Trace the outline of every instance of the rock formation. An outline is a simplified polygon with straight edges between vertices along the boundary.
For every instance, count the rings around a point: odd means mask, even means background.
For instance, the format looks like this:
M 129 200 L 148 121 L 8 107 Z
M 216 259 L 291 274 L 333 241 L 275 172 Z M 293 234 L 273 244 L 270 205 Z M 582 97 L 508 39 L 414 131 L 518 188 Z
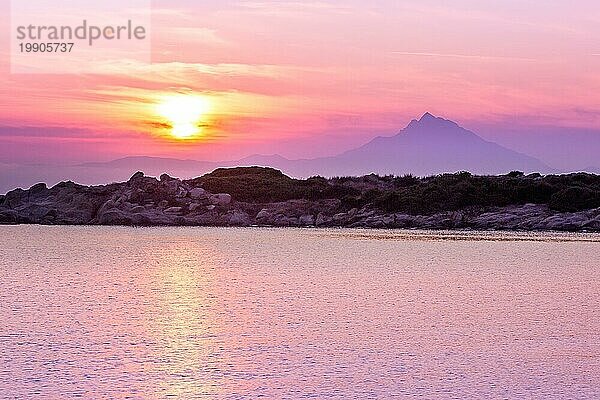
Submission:
M 449 209 L 426 212 L 411 212 L 394 210 L 378 199 L 397 192 L 406 185 L 432 185 L 431 181 L 421 181 L 417 178 L 406 177 L 396 178 L 372 176 L 329 180 L 317 177 L 304 181 L 292 179 L 275 170 L 263 168 L 240 168 L 216 171 L 203 177 L 190 180 L 180 180 L 164 174 L 158 179 L 137 172 L 127 182 L 96 186 L 84 186 L 69 182 L 62 182 L 51 188 L 42 183 L 34 185 L 28 190 L 16 189 L 0 197 L 0 224 L 62 224 L 87 225 L 168 226 L 245 226 L 378 228 L 516 230 L 547 230 L 600 232 L 600 207 L 567 211 L 554 209 L 548 204 L 521 203 L 497 205 L 473 204 Z M 533 184 L 543 178 L 538 175 L 527 178 L 518 173 L 502 178 L 504 183 L 527 179 Z M 570 191 L 558 188 L 552 198 L 569 195 Z M 209 187 L 228 187 L 232 193 L 216 192 Z M 465 178 L 455 174 L 450 176 L 464 186 Z M 599 194 L 591 190 L 591 205 Z M 399 208 L 405 207 L 401 195 Z M 590 179 L 597 179 L 592 175 L 585 175 Z

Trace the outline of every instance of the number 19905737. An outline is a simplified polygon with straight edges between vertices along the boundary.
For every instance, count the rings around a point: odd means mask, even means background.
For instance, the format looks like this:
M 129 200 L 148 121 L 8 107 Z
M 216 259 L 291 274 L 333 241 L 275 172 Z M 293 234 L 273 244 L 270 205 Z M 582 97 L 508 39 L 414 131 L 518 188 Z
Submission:
M 73 50 L 74 43 L 59 43 L 61 42 L 53 43 L 35 43 L 19 43 L 19 48 L 22 53 L 69 53 Z

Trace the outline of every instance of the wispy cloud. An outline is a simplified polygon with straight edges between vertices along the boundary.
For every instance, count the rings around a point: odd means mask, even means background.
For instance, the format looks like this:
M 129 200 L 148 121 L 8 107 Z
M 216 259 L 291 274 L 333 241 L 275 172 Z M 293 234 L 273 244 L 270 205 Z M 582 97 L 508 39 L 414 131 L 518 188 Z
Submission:
M 190 13 L 189 10 L 173 8 L 166 8 L 152 7 L 152 13 L 153 17 L 158 17 L 177 18 L 187 20 L 194 20 L 194 16 L 193 13 Z
M 202 27 L 181 27 L 172 27 L 164 29 L 164 33 L 172 35 L 182 41 L 191 42 L 197 42 L 205 44 L 218 45 L 230 45 L 231 43 L 219 36 L 215 30 Z
M 486 21 L 490 24 L 496 24 L 504 26 L 519 26 L 528 28 L 533 31 L 540 32 L 558 32 L 562 34 L 575 35 L 573 34 L 584 35 L 589 34 L 585 30 L 578 26 L 564 22 L 559 24 L 547 22 L 541 18 L 532 19 L 526 18 L 515 18 L 515 13 L 499 11 L 501 7 L 488 8 L 484 5 L 479 7 L 470 7 L 467 13 L 462 6 L 454 4 L 450 5 L 424 5 L 420 2 L 403 2 L 399 7 L 409 12 L 415 12 L 429 16 L 436 16 L 445 20 L 451 19 L 459 21 Z M 572 15 L 567 15 L 572 18 Z
M 492 56 L 486 55 L 468 54 L 446 53 L 422 52 L 414 52 L 394 51 L 391 53 L 395 55 L 406 56 L 435 57 L 454 58 L 470 59 L 489 60 L 511 60 L 518 61 L 537 62 L 540 60 L 533 58 L 516 57 L 504 56 Z
M 329 2 L 312 1 L 302 1 L 304 2 L 292 1 L 283 2 L 277 1 L 267 1 L 263 2 L 243 2 L 238 4 L 242 8 L 272 13 L 285 12 L 309 12 L 313 11 L 346 12 L 353 10 L 352 7 L 333 4 Z

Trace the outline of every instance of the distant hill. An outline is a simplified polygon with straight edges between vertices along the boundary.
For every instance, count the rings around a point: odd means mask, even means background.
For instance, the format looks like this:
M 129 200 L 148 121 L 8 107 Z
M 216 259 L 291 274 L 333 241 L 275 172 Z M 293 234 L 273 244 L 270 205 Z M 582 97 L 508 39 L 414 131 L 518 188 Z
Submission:
M 81 164 L 74 166 L 80 168 L 100 168 L 126 171 L 129 175 L 132 170 L 142 170 L 149 175 L 154 175 L 158 176 L 166 171 L 176 176 L 198 173 L 203 173 L 218 167 L 222 164 L 208 161 L 186 160 L 158 157 L 136 156 L 132 156 L 105 162 L 97 162 Z
M 308 160 L 287 160 L 279 158 L 268 159 L 270 166 L 278 168 L 291 175 L 304 177 L 316 174 L 326 176 L 363 175 L 371 173 L 386 174 L 412 174 L 422 176 L 448 172 L 467 171 L 477 174 L 497 175 L 516 170 L 528 173 L 533 172 L 548 173 L 556 171 L 535 158 L 513 151 L 494 143 L 486 141 L 474 133 L 463 128 L 454 122 L 427 113 L 418 120 L 411 121 L 409 125 L 395 136 L 389 137 L 379 137 L 356 149 L 348 151 L 338 156 Z M 247 163 L 263 165 L 264 157 L 250 158 L 243 160 Z
M 367 175 L 371 173 L 400 175 L 409 174 L 424 176 L 448 172 L 468 171 L 474 174 L 496 175 L 518 170 L 527 173 L 534 172 L 547 173 L 558 172 L 537 159 L 514 151 L 483 139 L 474 133 L 461 127 L 454 122 L 425 113 L 419 120 L 411 121 L 408 126 L 392 137 L 378 137 L 360 147 L 335 156 L 311 159 L 290 160 L 278 155 L 253 155 L 240 160 L 215 162 L 139 156 L 127 157 L 107 162 L 98 162 L 64 166 L 0 164 L 0 194 L 18 186 L 26 188 L 38 182 L 46 182 L 50 185 L 67 179 L 83 184 L 96 184 L 126 180 L 136 169 L 143 171 L 148 175 L 158 176 L 165 172 L 184 179 L 201 175 L 219 167 L 256 166 L 274 167 L 293 177 L 302 178 L 318 175 L 326 177 Z

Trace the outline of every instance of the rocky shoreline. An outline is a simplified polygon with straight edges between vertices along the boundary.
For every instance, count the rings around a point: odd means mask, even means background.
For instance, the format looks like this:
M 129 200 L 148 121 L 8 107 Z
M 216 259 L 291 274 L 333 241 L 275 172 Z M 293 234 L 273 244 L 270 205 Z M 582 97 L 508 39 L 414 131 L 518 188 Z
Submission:
M 28 190 L 16 189 L 0 197 L 0 224 L 90 225 L 159 226 L 243 226 L 382 228 L 502 230 L 600 232 L 600 208 L 571 212 L 560 212 L 552 209 L 546 204 L 515 204 L 503 206 L 469 206 L 461 209 L 424 214 L 384 211 L 372 204 L 367 204 L 351 207 L 338 198 L 290 199 L 283 201 L 243 201 L 228 193 L 214 193 L 204 187 L 203 180 L 180 180 L 164 174 L 158 179 L 146 176 L 138 171 L 128 182 L 97 186 L 84 186 L 69 182 L 62 182 L 51 188 L 42 183 L 35 185 Z

